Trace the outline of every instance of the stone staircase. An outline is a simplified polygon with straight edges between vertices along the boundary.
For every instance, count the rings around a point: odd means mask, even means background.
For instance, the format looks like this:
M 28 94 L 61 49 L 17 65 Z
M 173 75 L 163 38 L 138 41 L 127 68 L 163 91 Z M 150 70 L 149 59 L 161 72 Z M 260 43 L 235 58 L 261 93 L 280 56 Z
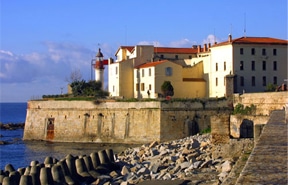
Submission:
M 273 111 L 268 122 L 265 126 L 260 137 L 248 159 L 245 166 L 236 182 L 237 185 L 249 184 L 250 185 L 268 184 L 287 185 L 288 183 L 288 142 L 287 127 L 288 125 L 285 121 L 285 110 L 276 110 L 278 111 Z

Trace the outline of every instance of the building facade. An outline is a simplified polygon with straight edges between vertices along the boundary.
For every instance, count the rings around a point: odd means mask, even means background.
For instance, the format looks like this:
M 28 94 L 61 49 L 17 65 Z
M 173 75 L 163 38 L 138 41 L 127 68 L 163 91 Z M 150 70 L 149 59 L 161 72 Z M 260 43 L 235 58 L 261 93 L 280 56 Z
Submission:
M 148 45 L 142 46 L 123 46 L 118 49 L 115 55 L 118 59 L 114 62 L 109 64 L 109 91 L 112 96 L 123 96 L 127 98 L 157 98 L 161 92 L 161 86 L 164 81 L 170 81 L 174 88 L 174 97 L 179 98 L 223 97 L 227 96 L 227 89 L 231 87 L 233 93 L 254 92 L 264 92 L 269 84 L 273 84 L 279 86 L 287 79 L 287 40 L 265 37 L 242 37 L 234 39 L 229 35 L 227 41 L 219 43 L 209 44 L 205 44 L 202 49 L 200 45 L 189 48 L 176 48 L 156 47 Z M 233 77 L 233 84 L 226 84 L 227 78 L 229 76 L 229 83 Z
M 234 39 L 233 40 L 230 34 L 227 41 L 217 44 L 217 43 L 210 47 L 208 52 L 202 52 L 198 53 L 197 57 L 191 60 L 194 63 L 200 61 L 204 61 L 204 79 L 208 82 L 206 86 L 206 92 L 209 97 L 221 97 L 226 96 L 226 79 L 227 75 L 234 75 L 234 93 L 257 92 L 265 92 L 268 84 L 273 84 L 279 86 L 284 83 L 284 80 L 287 79 L 287 40 L 283 40 L 274 38 L 262 37 L 242 37 Z

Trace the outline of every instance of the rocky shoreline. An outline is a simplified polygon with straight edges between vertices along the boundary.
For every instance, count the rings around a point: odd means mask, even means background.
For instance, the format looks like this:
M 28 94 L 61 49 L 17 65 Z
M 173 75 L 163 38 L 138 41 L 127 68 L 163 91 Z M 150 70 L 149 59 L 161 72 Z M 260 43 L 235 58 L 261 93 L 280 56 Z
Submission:
M 253 141 L 249 140 L 245 140 L 239 141 L 235 140 L 232 149 L 241 151 L 232 156 L 226 155 L 220 156 L 219 153 L 213 154 L 214 150 L 219 150 L 219 146 L 214 146 L 211 142 L 211 134 L 204 134 L 202 135 L 196 135 L 181 139 L 162 143 L 154 142 L 134 148 L 129 148 L 122 152 L 114 155 L 112 150 L 109 149 L 81 156 L 75 156 L 68 155 L 63 159 L 60 160 L 47 157 L 43 163 L 36 161 L 32 161 L 30 166 L 17 170 L 13 170 L 12 164 L 7 164 L 4 170 L 0 171 L 0 182 L 11 180 L 11 174 L 17 174 L 19 184 L 22 178 L 26 179 L 30 176 L 40 182 L 40 171 L 51 171 L 52 176 L 50 180 L 57 184 L 91 184 L 120 185 L 137 184 L 150 181 L 165 181 L 182 180 L 189 184 L 213 184 L 215 185 L 222 184 L 227 178 L 234 165 L 237 161 L 244 149 L 243 145 L 253 145 Z M 242 142 L 237 149 L 235 147 L 238 142 Z M 52 171 L 57 167 L 57 173 Z M 66 166 L 71 166 L 69 171 Z M 32 168 L 37 168 L 37 170 L 32 170 Z
M 0 129 L 3 130 L 11 130 L 20 129 L 24 129 L 25 123 L 5 123 L 7 124 L 0 123 Z
M 9 130 L 24 129 L 25 123 L 8 123 L 6 124 L 0 123 L 0 130 Z M 10 141 L 0 140 L 0 145 L 12 144 L 20 141 L 21 140 L 23 139 L 19 138 L 14 138 L 13 141 Z M 2 136 L 4 135 L 0 134 L 0 138 L 4 137 Z

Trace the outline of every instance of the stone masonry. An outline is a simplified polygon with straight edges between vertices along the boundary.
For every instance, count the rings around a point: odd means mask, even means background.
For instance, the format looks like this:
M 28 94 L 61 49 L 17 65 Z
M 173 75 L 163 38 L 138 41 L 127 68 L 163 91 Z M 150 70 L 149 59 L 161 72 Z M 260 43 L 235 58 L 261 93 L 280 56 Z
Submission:
M 288 172 L 287 168 L 288 160 L 287 130 L 288 126 L 287 122 L 285 122 L 285 111 L 280 110 L 272 112 L 270 119 L 263 129 L 262 133 L 247 162 L 237 181 L 236 185 L 247 184 L 269 184 L 286 185 L 288 184 L 288 180 L 287 176 Z

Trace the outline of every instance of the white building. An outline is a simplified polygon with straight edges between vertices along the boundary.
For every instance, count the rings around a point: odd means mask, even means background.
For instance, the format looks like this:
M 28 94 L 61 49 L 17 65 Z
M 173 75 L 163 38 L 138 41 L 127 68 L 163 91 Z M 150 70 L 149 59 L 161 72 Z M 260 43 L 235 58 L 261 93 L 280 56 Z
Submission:
M 204 62 L 204 78 L 207 82 L 206 90 L 209 97 L 221 97 L 225 96 L 226 90 L 225 75 L 234 75 L 234 93 L 253 92 L 261 92 L 265 91 L 268 84 L 275 84 L 279 86 L 284 83 L 284 79 L 287 79 L 287 47 L 288 41 L 274 38 L 264 37 L 241 37 L 233 40 L 231 35 L 228 36 L 228 41 L 222 42 L 218 44 L 217 43 L 210 47 L 208 52 L 202 52 L 198 53 L 197 58 L 192 59 L 190 63 L 196 63 L 200 60 Z

